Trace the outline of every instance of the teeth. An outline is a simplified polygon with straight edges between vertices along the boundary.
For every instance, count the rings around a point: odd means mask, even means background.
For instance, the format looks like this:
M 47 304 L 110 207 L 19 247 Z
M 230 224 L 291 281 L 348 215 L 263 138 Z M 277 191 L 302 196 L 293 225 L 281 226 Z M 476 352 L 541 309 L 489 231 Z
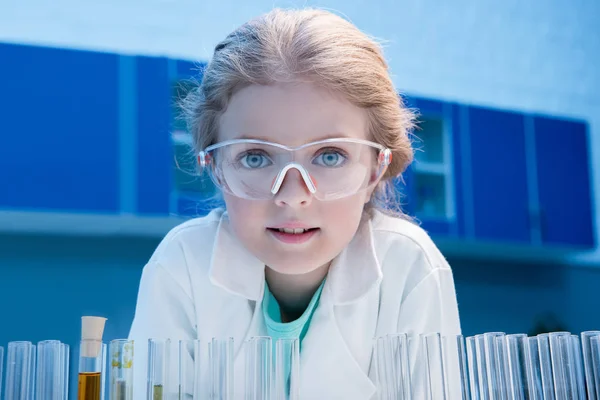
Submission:
M 295 229 L 289 228 L 279 228 L 279 231 L 282 232 L 292 234 L 301 234 L 308 230 L 300 228 Z

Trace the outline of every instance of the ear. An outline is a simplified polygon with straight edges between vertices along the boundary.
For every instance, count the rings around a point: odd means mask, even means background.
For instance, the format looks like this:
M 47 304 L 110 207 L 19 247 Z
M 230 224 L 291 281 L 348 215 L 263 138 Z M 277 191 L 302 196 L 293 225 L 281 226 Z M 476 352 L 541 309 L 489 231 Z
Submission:
M 388 184 L 389 177 L 386 177 L 386 173 L 388 168 L 389 163 L 391 163 L 392 157 L 392 153 L 388 150 L 387 152 L 379 154 L 379 160 L 380 164 L 385 161 L 386 165 L 380 173 L 380 176 L 377 178 L 375 178 L 375 171 L 372 176 L 376 181 L 374 185 L 368 190 L 367 195 L 365 199 L 365 204 L 371 201 L 372 197 L 376 190 L 385 190 L 384 185 Z
M 369 203 L 372 199 L 373 195 L 374 195 L 375 191 L 379 189 L 383 183 L 381 180 L 379 180 L 376 185 L 375 185 L 366 192 L 366 195 L 364 200 L 364 204 L 365 204 Z

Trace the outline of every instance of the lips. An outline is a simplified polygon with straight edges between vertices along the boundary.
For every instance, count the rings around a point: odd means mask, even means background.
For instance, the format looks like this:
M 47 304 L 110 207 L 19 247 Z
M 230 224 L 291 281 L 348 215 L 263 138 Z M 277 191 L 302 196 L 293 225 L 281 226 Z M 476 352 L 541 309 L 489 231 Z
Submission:
M 280 232 L 282 232 L 292 234 L 301 234 L 306 232 L 312 229 L 317 229 L 315 228 L 310 228 L 306 229 L 302 228 L 273 228 L 271 229 L 276 229 Z
M 321 230 L 318 228 L 289 228 L 268 228 L 267 229 L 275 239 L 286 244 L 299 244 L 304 243 L 308 241 L 317 234 Z

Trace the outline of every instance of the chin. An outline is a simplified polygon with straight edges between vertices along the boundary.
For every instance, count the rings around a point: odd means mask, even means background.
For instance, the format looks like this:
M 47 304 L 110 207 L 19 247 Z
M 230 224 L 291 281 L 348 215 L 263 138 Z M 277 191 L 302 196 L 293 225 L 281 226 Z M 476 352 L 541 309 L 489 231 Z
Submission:
M 272 270 L 280 274 L 289 275 L 299 275 L 312 272 L 324 265 L 329 263 L 329 261 L 319 262 L 315 260 L 309 260 L 298 255 L 294 256 L 289 254 L 281 257 L 273 257 L 272 253 L 264 258 L 265 264 Z
M 278 273 L 284 275 L 301 275 L 309 273 L 319 268 L 318 266 L 312 268 L 308 268 L 304 265 L 280 266 L 271 267 L 271 265 L 267 264 L 269 268 Z

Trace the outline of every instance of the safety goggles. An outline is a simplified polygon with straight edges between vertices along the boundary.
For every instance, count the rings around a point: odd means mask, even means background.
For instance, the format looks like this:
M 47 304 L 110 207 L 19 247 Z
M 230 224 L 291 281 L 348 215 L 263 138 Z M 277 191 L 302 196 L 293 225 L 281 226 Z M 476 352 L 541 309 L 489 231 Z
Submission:
M 296 147 L 291 147 L 256 139 L 240 139 L 225 141 L 210 146 L 198 153 L 198 163 L 204 170 L 208 171 L 215 184 L 222 190 L 237 197 L 256 200 L 270 199 L 278 193 L 288 172 L 295 168 L 300 174 L 309 192 L 319 200 L 328 201 L 351 196 L 376 185 L 393 158 L 391 151 L 377 143 L 365 140 L 345 138 L 332 138 L 309 143 Z

